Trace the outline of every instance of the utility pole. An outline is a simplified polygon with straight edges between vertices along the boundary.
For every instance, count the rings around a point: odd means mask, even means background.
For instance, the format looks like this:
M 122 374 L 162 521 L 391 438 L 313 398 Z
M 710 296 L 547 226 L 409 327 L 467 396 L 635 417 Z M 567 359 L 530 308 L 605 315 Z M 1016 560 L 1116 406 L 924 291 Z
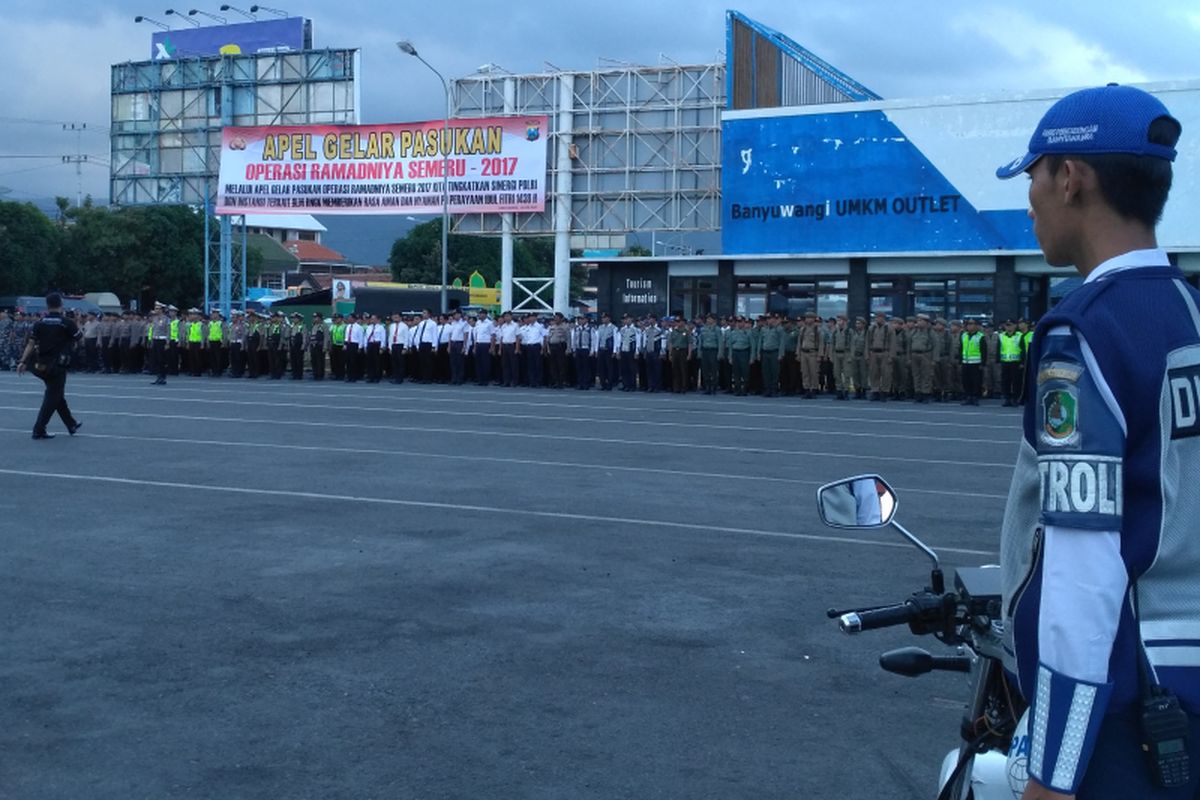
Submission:
M 74 156 L 62 156 L 63 163 L 73 163 L 76 169 L 77 181 L 77 198 L 76 207 L 80 208 L 82 201 L 82 164 L 88 162 L 88 157 L 82 153 L 81 137 L 87 127 L 86 123 L 64 123 L 62 127 L 63 131 L 76 133 L 76 152 Z

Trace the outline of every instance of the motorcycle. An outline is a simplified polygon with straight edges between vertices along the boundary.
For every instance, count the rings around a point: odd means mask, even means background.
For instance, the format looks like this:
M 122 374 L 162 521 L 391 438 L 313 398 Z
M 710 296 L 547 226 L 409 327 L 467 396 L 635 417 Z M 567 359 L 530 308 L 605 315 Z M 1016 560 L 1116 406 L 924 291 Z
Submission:
M 937 554 L 895 520 L 898 503 L 896 492 L 878 475 L 862 475 L 824 485 L 817 490 L 818 509 L 823 522 L 832 528 L 850 530 L 893 528 L 933 561 L 929 584 L 900 603 L 856 609 L 830 609 L 827 613 L 846 635 L 906 624 L 915 636 L 931 636 L 953 650 L 953 654 L 936 656 L 921 648 L 907 647 L 882 654 L 879 665 L 888 672 L 912 678 L 939 670 L 966 674 L 969 692 L 960 730 L 961 744 L 944 757 L 940 771 L 937 800 L 1019 800 L 1028 779 L 1028 740 L 1025 703 L 1003 669 L 1003 631 L 1000 573 L 998 566 L 956 568 L 949 590 Z

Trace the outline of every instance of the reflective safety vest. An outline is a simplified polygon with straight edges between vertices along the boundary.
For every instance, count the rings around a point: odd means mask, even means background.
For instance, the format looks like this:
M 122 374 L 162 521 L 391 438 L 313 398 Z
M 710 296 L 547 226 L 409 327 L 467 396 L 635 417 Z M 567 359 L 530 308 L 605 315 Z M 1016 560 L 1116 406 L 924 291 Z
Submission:
M 171 341 L 175 342 L 179 342 L 179 319 L 170 320 L 169 330 L 170 330 L 169 336 Z
M 153 340 L 153 323 L 148 323 L 146 329 L 146 337 L 148 342 Z
M 331 342 L 333 346 L 344 346 L 345 340 L 346 328 L 346 324 L 338 324 L 331 327 Z
M 982 352 L 983 332 L 978 332 L 971 334 L 964 332 L 962 335 L 962 364 L 982 364 Z
M 1006 333 L 999 334 L 1000 348 L 1000 360 L 1005 363 L 1010 363 L 1019 362 L 1022 357 L 1022 335 L 1018 333 L 1010 334 Z
M 1024 334 L 1023 340 L 1023 344 L 1025 352 L 1028 352 L 1032 342 L 1034 334 L 1034 330 L 1030 330 Z
M 209 342 L 221 343 L 223 334 L 223 325 L 219 322 L 214 322 L 209 324 L 208 337 Z
M 188 327 L 187 338 L 189 343 L 202 343 L 202 328 L 200 322 L 189 322 Z

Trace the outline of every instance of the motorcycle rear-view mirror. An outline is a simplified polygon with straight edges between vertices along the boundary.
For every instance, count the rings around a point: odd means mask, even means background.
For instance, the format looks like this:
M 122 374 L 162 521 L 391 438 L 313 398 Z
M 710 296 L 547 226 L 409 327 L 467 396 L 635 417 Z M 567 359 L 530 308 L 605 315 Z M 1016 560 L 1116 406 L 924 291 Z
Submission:
M 896 494 L 879 475 L 863 475 L 828 484 L 818 489 L 818 509 L 823 522 L 830 527 L 846 529 L 870 529 L 888 526 L 892 521 L 898 505 Z

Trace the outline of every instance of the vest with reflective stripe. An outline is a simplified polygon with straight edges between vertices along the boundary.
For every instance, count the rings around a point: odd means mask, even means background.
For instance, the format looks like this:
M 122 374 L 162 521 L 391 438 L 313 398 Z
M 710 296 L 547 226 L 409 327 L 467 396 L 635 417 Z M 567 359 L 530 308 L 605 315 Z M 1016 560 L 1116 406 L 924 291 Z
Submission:
M 982 332 L 978 332 L 971 334 L 964 332 L 962 335 L 962 364 L 978 364 L 982 363 L 981 347 L 983 338 Z
M 1000 360 L 1005 363 L 1009 363 L 1020 362 L 1022 355 L 1022 338 L 1021 334 L 1017 333 L 1010 334 L 1006 333 L 999 334 L 1000 352 Z
M 332 325 L 331 332 L 331 342 L 333 346 L 344 346 L 346 330 L 346 325 L 342 324 Z
M 170 320 L 170 332 L 169 336 L 171 341 L 175 342 L 179 342 L 179 319 Z
M 202 343 L 202 328 L 200 322 L 190 322 L 188 325 L 187 337 L 189 343 Z
M 209 323 L 208 340 L 211 342 L 221 343 L 223 336 L 223 325 L 220 323 Z

